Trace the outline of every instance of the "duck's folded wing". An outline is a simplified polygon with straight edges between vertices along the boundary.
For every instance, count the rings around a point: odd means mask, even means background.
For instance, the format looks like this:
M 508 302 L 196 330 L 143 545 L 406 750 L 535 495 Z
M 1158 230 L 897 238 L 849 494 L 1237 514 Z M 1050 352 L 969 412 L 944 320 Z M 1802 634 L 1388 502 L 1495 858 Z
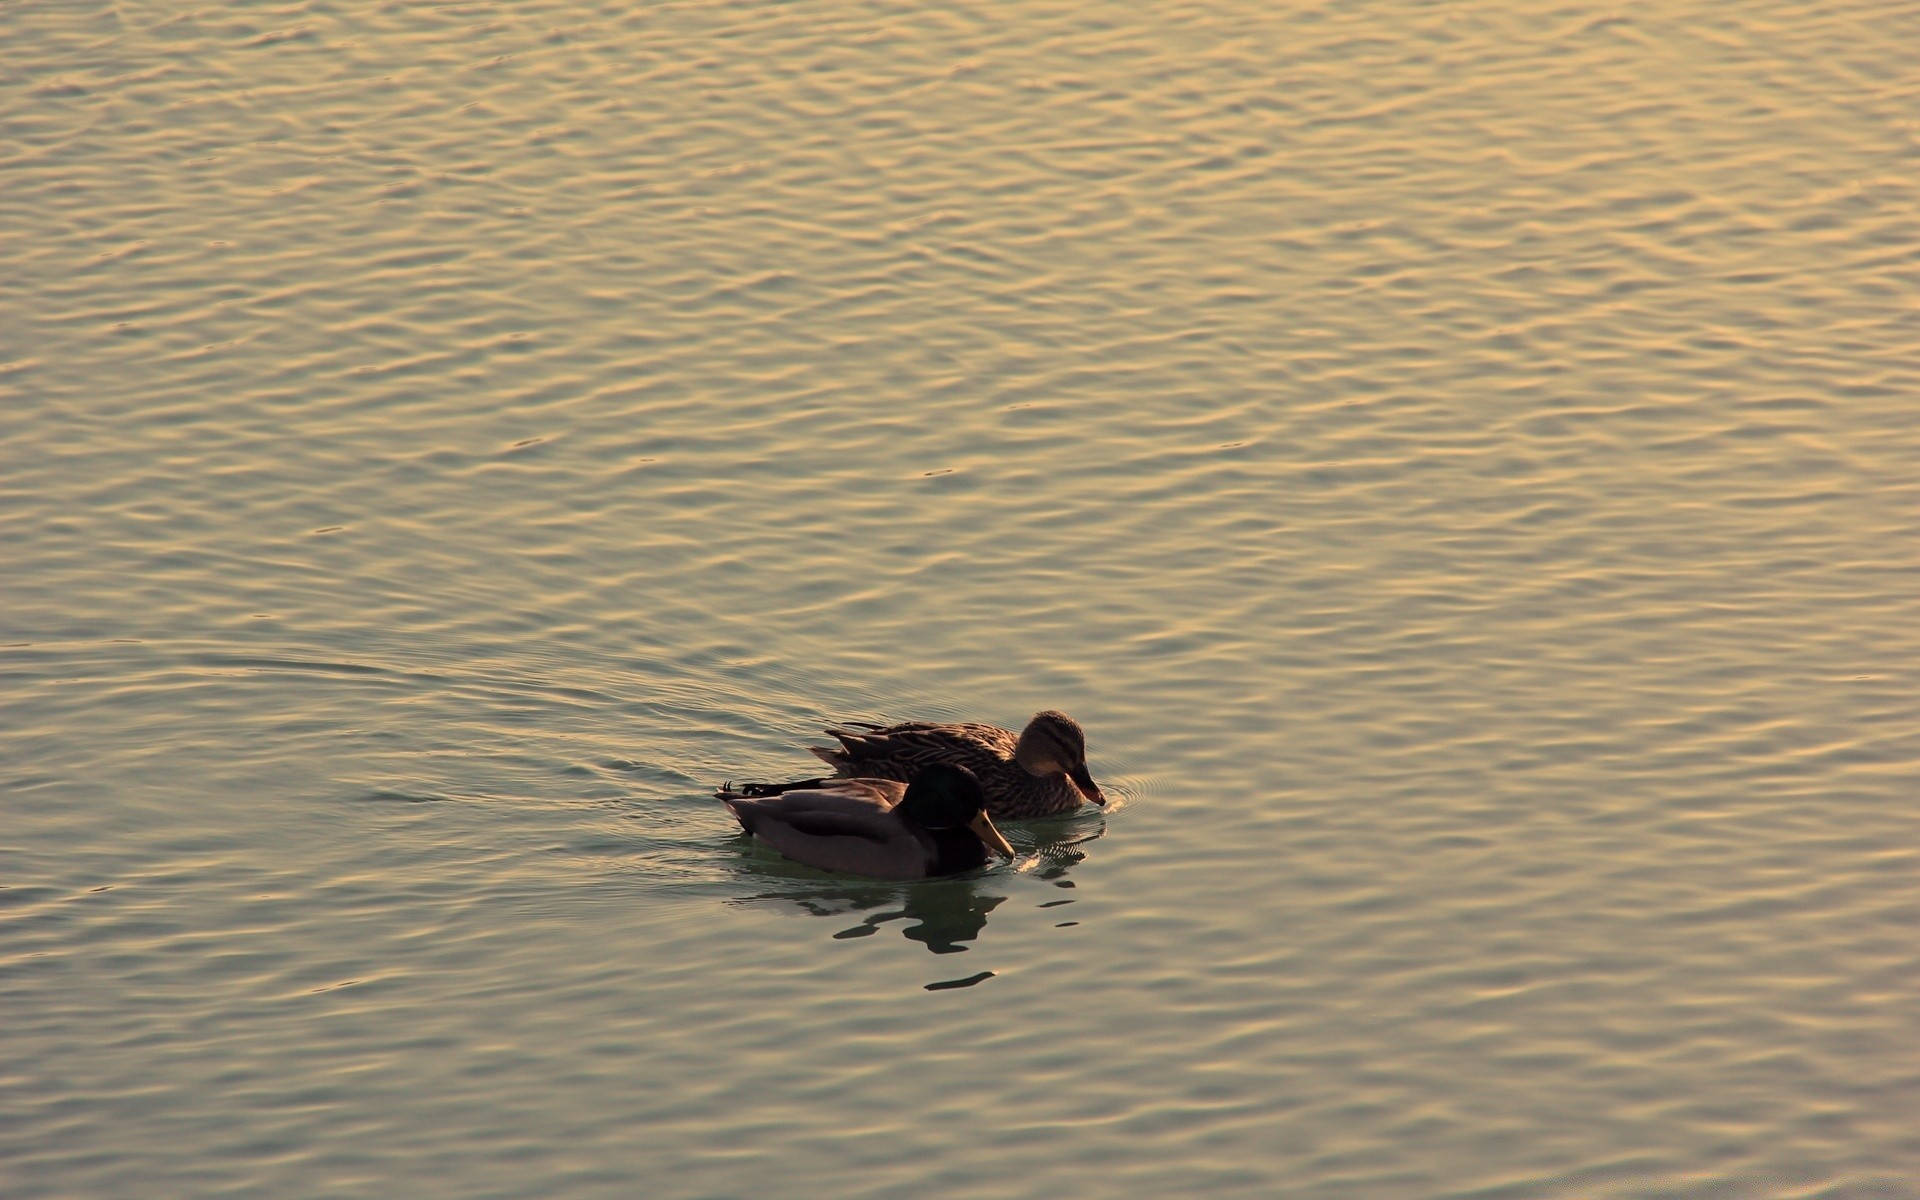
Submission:
M 812 809 L 784 812 L 771 811 L 759 802 L 730 804 L 748 831 L 788 858 L 819 868 L 890 879 L 923 878 L 931 861 L 931 852 L 922 839 L 884 811 L 870 808 L 862 813 Z
M 911 722 L 873 730 L 832 727 L 825 730 L 842 745 L 839 751 L 815 749 L 817 755 L 837 765 L 856 766 L 863 762 L 888 761 L 922 766 L 980 755 L 984 749 L 1010 755 L 1012 742 L 1007 732 L 988 725 Z
M 862 778 L 829 779 L 813 787 L 783 792 L 762 798 L 758 802 L 769 811 L 781 813 L 834 812 L 856 817 L 886 812 L 903 797 L 906 785 L 896 781 Z

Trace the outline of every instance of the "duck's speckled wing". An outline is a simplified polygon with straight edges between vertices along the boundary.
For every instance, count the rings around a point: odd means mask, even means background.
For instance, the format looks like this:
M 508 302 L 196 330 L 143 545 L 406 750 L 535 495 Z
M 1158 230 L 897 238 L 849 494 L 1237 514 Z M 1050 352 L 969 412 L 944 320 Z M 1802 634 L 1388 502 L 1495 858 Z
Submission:
M 936 762 L 957 763 L 983 776 L 1003 770 L 1012 757 L 1018 735 L 996 726 L 974 723 L 909 722 L 890 726 L 830 727 L 825 731 L 839 742 L 841 747 L 810 747 L 812 752 L 844 775 L 908 780 L 919 770 Z

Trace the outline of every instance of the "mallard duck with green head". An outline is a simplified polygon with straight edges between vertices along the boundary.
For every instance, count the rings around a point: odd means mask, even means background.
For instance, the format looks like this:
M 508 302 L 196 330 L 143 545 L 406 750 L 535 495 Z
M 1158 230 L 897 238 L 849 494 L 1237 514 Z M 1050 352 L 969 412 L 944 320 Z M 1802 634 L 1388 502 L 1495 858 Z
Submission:
M 747 833 L 793 861 L 822 869 L 891 880 L 910 880 L 962 873 L 986 865 L 990 848 L 1011 859 L 1014 851 L 986 811 L 979 782 L 969 770 L 949 763 L 934 763 L 915 774 L 910 782 L 870 778 L 808 780 L 786 785 L 759 785 L 751 794 L 724 787 L 718 796 Z

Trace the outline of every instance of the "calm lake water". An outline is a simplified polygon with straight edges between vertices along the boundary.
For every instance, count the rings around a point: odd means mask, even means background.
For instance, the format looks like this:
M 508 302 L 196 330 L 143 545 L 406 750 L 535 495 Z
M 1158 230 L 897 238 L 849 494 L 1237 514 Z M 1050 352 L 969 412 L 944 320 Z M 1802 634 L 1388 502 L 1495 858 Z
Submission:
M 1920 8 L 1889 3 L 855 3 L 23 2 L 0 7 L 0 536 L 0 1193 L 37 1197 L 1264 1198 L 1920 1197 Z M 819 726 L 838 719 L 975 718 L 1016 725 L 1047 706 L 1083 721 L 1113 810 L 1012 827 L 1018 862 L 932 885 L 867 884 L 799 869 L 743 842 L 709 794 L 721 781 L 807 774 Z

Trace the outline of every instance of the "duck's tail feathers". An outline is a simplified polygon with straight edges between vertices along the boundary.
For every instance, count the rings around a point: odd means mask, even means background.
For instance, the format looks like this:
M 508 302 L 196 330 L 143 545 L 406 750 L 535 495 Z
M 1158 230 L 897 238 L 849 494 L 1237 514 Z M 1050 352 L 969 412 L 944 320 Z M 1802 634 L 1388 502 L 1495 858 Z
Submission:
M 766 798 L 794 790 L 816 789 L 828 784 L 829 780 L 823 777 L 818 777 L 779 783 L 744 782 L 736 786 L 731 780 L 715 795 L 732 810 L 731 800 Z
M 843 744 L 850 751 L 855 750 L 858 746 L 871 740 L 883 740 L 872 738 L 877 734 L 886 734 L 894 728 L 864 721 L 847 721 L 834 726 L 825 727 L 823 731 Z

